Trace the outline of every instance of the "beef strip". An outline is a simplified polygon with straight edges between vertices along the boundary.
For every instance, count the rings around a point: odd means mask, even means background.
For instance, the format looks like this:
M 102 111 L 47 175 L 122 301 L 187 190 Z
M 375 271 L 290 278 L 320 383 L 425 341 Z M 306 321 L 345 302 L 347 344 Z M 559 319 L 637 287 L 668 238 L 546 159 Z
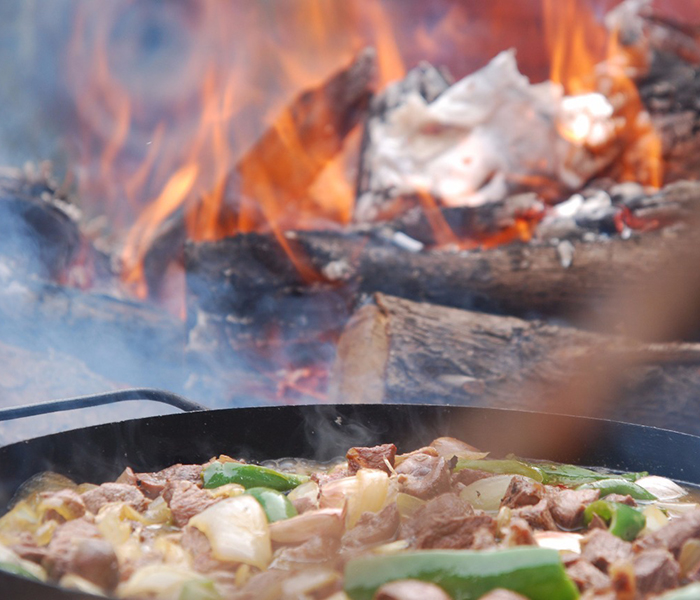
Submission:
M 609 588 L 611 584 L 610 578 L 600 570 L 584 559 L 579 559 L 567 565 L 566 570 L 567 574 L 575 583 L 581 592 L 591 589 L 596 590 L 605 590 Z
M 630 560 L 632 556 L 632 545 L 603 529 L 595 529 L 588 533 L 581 541 L 582 553 L 582 558 L 586 560 L 602 571 L 607 572 L 610 565 L 617 561 L 623 561 Z
M 672 555 L 664 549 L 654 549 L 641 552 L 635 556 L 632 561 L 636 582 L 637 592 L 643 596 L 650 594 L 656 594 L 679 585 L 680 567 Z
M 135 484 L 146 496 L 152 499 L 160 495 L 167 484 L 176 481 L 186 481 L 202 486 L 202 465 L 190 465 L 176 464 L 158 472 L 148 473 L 138 473 L 134 474 Z
M 28 532 L 22 532 L 18 537 L 15 543 L 9 546 L 17 555 L 24 559 L 41 564 L 47 553 L 46 548 L 38 545 L 35 540 L 34 535 Z
M 479 480 L 494 476 L 494 474 L 489 472 L 483 471 L 476 469 L 461 469 L 461 470 L 454 472 L 451 477 L 451 481 L 453 486 L 460 484 L 466 486 Z
M 378 513 L 371 513 L 367 512 L 363 513 L 355 527 L 345 532 L 342 538 L 342 545 L 344 549 L 364 549 L 368 547 L 393 540 L 395 537 L 399 526 L 400 520 L 398 509 L 395 503 L 391 503 Z
M 480 514 L 475 514 L 470 505 L 462 500 L 457 495 L 448 493 L 437 497 L 429 501 L 419 509 L 413 515 L 401 528 L 401 537 L 408 540 L 413 548 L 442 548 L 446 549 L 473 548 L 476 542 L 479 547 L 487 547 L 487 539 L 493 543 L 496 527 L 495 521 L 491 516 Z
M 394 444 L 384 444 L 372 447 L 354 447 L 347 451 L 346 457 L 348 461 L 349 473 L 354 475 L 360 468 L 369 468 L 382 470 L 391 474 L 391 470 L 387 463 L 393 468 L 397 449 Z
M 639 551 L 654 548 L 666 548 L 677 558 L 684 543 L 691 538 L 700 538 L 700 510 L 695 510 L 686 514 L 671 521 L 666 525 L 660 529 L 635 541 L 634 546 L 635 551 Z
M 434 584 L 417 580 L 406 579 L 392 582 L 383 585 L 376 592 L 373 600 L 451 600 L 450 596 L 441 588 Z
M 532 530 L 527 522 L 521 518 L 511 518 L 504 536 L 503 542 L 505 546 L 509 547 L 527 545 L 536 545 L 536 541 L 533 535 Z
M 221 500 L 221 498 L 213 498 L 205 491 L 189 481 L 179 480 L 167 483 L 163 491 L 162 496 L 169 506 L 171 511 L 174 523 L 180 527 L 184 527 L 194 515 L 198 514 L 210 506 Z
M 396 468 L 400 490 L 405 493 L 424 499 L 428 499 L 450 490 L 451 486 L 450 470 L 444 458 L 432 456 L 428 454 L 419 453 L 411 455 Z
M 526 505 L 512 510 L 512 516 L 524 519 L 533 529 L 544 530 L 558 530 L 551 513 L 547 500 L 544 498 L 534 505 Z
M 637 501 L 629 495 L 613 494 L 609 494 L 604 497 L 606 501 L 619 503 L 629 505 L 627 506 L 637 507 Z
M 551 514 L 557 525 L 566 530 L 573 530 L 583 527 L 583 516 L 586 506 L 599 498 L 600 494 L 600 490 L 592 489 L 576 490 L 568 489 L 560 489 L 549 486 L 546 489 L 546 495 Z
M 337 537 L 327 536 L 316 536 L 299 545 L 283 547 L 276 552 L 274 559 L 269 568 L 276 568 L 286 570 L 293 570 L 312 565 L 322 565 L 328 563 L 335 563 L 340 546 L 340 542 Z
M 57 528 L 47 548 L 47 552 L 42 564 L 52 580 L 57 580 L 67 573 L 73 573 L 79 575 L 103 589 L 112 590 L 117 584 L 119 580 L 119 567 L 117 558 L 111 545 L 106 540 L 102 539 L 95 524 L 84 517 L 68 521 Z
M 139 489 L 134 486 L 128 484 L 114 483 L 105 483 L 82 494 L 82 498 L 87 509 L 93 514 L 97 514 L 100 508 L 106 504 L 113 502 L 124 502 L 128 504 L 138 511 L 143 511 L 148 505 L 150 501 L 145 497 Z
M 512 479 L 501 502 L 501 506 L 505 506 L 511 508 L 517 508 L 525 506 L 533 506 L 538 504 L 545 496 L 545 486 L 529 478 L 515 475 Z

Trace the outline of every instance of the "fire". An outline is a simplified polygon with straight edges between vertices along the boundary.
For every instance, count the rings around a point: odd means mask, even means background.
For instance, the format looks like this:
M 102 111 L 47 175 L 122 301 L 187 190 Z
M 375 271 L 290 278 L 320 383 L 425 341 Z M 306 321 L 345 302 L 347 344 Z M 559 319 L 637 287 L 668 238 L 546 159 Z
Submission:
M 576 0 L 543 0 L 546 38 L 551 60 L 550 79 L 561 86 L 570 97 L 566 101 L 579 104 L 574 117 L 559 124 L 560 134 L 571 142 L 586 146 L 594 150 L 608 150 L 610 143 L 619 145 L 618 180 L 635 181 L 658 188 L 663 180 L 660 138 L 654 130 L 643 106 L 633 79 L 634 73 L 646 67 L 644 53 L 633 47 L 627 47 L 621 43 L 618 28 L 608 32 L 603 24 L 596 19 L 589 4 Z

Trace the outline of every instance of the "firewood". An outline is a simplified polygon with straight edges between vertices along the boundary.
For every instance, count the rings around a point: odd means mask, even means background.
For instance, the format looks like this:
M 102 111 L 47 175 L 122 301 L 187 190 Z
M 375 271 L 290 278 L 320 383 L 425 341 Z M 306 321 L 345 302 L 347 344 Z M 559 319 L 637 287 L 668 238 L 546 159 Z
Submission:
M 601 352 L 636 352 L 641 364 L 626 374 L 624 389 L 620 390 L 621 399 L 609 403 L 609 413 L 596 415 L 698 433 L 700 428 L 695 418 L 700 382 L 700 344 L 633 344 L 620 338 L 511 317 L 497 316 L 422 303 L 376 294 L 370 303 L 359 309 L 348 324 L 340 339 L 337 357 L 331 378 L 331 400 L 347 402 L 447 402 L 471 405 L 537 410 L 541 407 L 526 404 L 522 392 L 527 386 L 540 385 L 544 388 L 572 375 L 569 368 L 572 357 Z

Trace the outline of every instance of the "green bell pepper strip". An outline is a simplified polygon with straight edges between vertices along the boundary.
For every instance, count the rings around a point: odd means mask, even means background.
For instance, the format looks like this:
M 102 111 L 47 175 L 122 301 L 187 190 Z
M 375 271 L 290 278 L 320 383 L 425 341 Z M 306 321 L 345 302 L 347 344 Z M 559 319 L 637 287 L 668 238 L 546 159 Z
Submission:
M 475 600 L 497 588 L 504 588 L 523 595 L 532 600 L 573 600 L 579 597 L 578 588 L 568 577 L 556 550 L 533 547 L 520 547 L 495 551 L 445 550 L 431 550 L 391 555 L 362 556 L 348 561 L 345 570 L 345 591 L 352 600 L 371 600 L 380 586 L 392 581 L 404 579 L 416 579 L 437 584 L 455 600 Z
M 195 581 L 190 581 L 184 584 L 178 597 L 178 600 L 222 600 L 221 596 L 217 591 L 212 581 L 208 580 L 199 580 Z
M 589 525 L 594 515 L 600 516 L 605 522 L 609 524 L 609 532 L 624 540 L 631 541 L 643 530 L 646 524 L 646 517 L 639 511 L 627 505 L 619 503 L 602 500 L 598 500 L 587 506 L 584 512 L 584 524 Z
M 630 481 L 623 479 L 607 479 L 579 485 L 576 489 L 599 489 L 601 492 L 601 497 L 611 494 L 615 494 L 628 495 L 637 500 L 646 500 L 650 501 L 658 499 L 657 497 L 642 487 Z
M 215 461 L 202 472 L 204 488 L 215 488 L 227 484 L 233 483 L 241 485 L 245 488 L 264 487 L 280 491 L 288 491 L 309 480 L 306 476 L 278 472 L 268 468 L 256 465 L 233 462 L 220 463 Z
M 260 504 L 266 515 L 268 522 L 273 522 L 286 519 L 298 515 L 297 511 L 292 503 L 285 495 L 280 492 L 270 488 L 260 487 L 248 489 L 245 493 L 254 497 Z
M 21 566 L 13 563 L 8 562 L 0 561 L 0 570 L 17 575 L 36 581 L 40 581 L 42 580 L 32 573 Z
M 646 472 L 614 474 L 603 473 L 575 465 L 547 463 L 542 463 L 537 462 L 528 464 L 537 469 L 543 474 L 543 483 L 548 484 L 559 484 L 571 487 L 576 485 L 611 479 L 621 479 L 633 482 L 649 474 Z
M 657 600 L 697 600 L 700 596 L 700 583 L 696 583 L 677 589 L 673 590 L 657 597 Z
M 463 459 L 459 459 L 456 464 L 454 470 L 459 471 L 465 469 L 476 469 L 497 474 L 507 474 L 522 475 L 539 482 L 543 482 L 543 475 L 536 467 L 515 459 L 505 459 L 503 460 L 493 459 L 471 460 Z

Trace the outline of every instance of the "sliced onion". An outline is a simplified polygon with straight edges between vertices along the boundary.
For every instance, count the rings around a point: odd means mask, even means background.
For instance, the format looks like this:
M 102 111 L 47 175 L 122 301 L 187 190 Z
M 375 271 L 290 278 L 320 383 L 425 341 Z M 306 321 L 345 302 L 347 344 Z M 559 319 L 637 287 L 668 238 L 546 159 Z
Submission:
M 440 437 L 431 442 L 430 446 L 436 450 L 439 456 L 449 461 L 453 456 L 469 460 L 479 460 L 485 458 L 489 453 L 480 451 L 476 448 L 464 442 L 452 437 Z
M 105 596 L 102 588 L 91 582 L 73 573 L 69 573 L 62 577 L 59 582 L 59 586 L 98 596 Z
M 314 568 L 301 571 L 286 578 L 282 583 L 283 598 L 306 598 L 315 591 L 332 585 L 339 579 L 340 575 L 335 570 L 324 568 Z
M 690 539 L 683 544 L 679 557 L 679 563 L 681 571 L 681 577 L 685 578 L 690 573 L 696 570 L 700 563 L 700 540 L 696 539 Z
M 699 505 L 696 503 L 665 502 L 656 502 L 655 505 L 659 508 L 666 511 L 670 517 L 677 517 L 698 509 Z
M 270 524 L 269 528 L 271 539 L 276 542 L 286 544 L 294 544 L 301 543 L 317 536 L 323 535 L 341 537 L 344 528 L 345 514 L 342 509 L 320 509 L 305 512 L 297 516 Z
M 205 582 L 208 580 L 198 573 L 182 566 L 155 564 L 140 568 L 125 582 L 118 587 L 117 594 L 119 598 L 151 598 L 155 600 L 177 600 L 185 584 L 197 581 Z
M 347 507 L 346 524 L 349 529 L 356 525 L 363 513 L 367 512 L 374 513 L 378 512 L 387 504 L 390 488 L 388 475 L 383 471 L 372 469 L 360 469 L 356 475 L 357 485 L 355 492 L 348 495 L 347 499 L 348 503 Z
M 241 495 L 245 492 L 245 488 L 243 486 L 233 483 L 225 484 L 212 489 L 204 490 L 213 498 L 222 498 L 235 497 Z
M 123 502 L 109 503 L 100 508 L 95 520 L 98 529 L 104 538 L 115 548 L 128 540 L 132 532 L 132 524 L 130 520 L 126 515 L 126 510 L 127 504 Z
M 408 549 L 409 545 L 409 541 L 402 539 L 387 543 L 374 547 L 372 550 L 372 554 L 389 555 L 397 554 L 404 551 Z
M 497 475 L 480 479 L 466 486 L 460 493 L 460 497 L 477 509 L 488 511 L 498 511 L 502 500 L 512 480 L 513 475 Z
M 343 509 L 349 496 L 356 493 L 358 483 L 357 478 L 353 476 L 338 479 L 327 483 L 322 486 L 320 492 L 319 505 L 321 509 Z
M 669 520 L 665 513 L 656 505 L 648 505 L 642 512 L 646 519 L 646 524 L 642 535 L 659 530 L 667 524 Z
M 287 497 L 291 502 L 307 499 L 311 502 L 311 506 L 315 507 L 319 507 L 319 498 L 320 490 L 318 484 L 314 481 L 311 480 L 305 483 L 304 483 L 290 491 Z
M 265 570 L 272 557 L 270 533 L 266 516 L 261 506 L 252 496 L 242 495 L 223 500 L 211 506 L 190 519 L 189 524 L 203 532 L 211 544 L 213 557 L 223 561 L 242 562 Z
M 409 518 L 420 508 L 426 503 L 426 501 L 409 494 L 402 493 L 398 493 L 396 499 L 397 508 L 400 516 L 403 519 Z
M 638 479 L 635 483 L 656 496 L 659 501 L 668 501 L 677 499 L 687 495 L 687 491 L 673 481 L 664 477 L 656 476 L 648 476 Z
M 580 534 L 570 532 L 550 531 L 540 531 L 533 534 L 538 546 L 546 548 L 554 549 L 558 551 L 569 551 L 580 554 L 581 550 L 580 542 L 583 536 Z

